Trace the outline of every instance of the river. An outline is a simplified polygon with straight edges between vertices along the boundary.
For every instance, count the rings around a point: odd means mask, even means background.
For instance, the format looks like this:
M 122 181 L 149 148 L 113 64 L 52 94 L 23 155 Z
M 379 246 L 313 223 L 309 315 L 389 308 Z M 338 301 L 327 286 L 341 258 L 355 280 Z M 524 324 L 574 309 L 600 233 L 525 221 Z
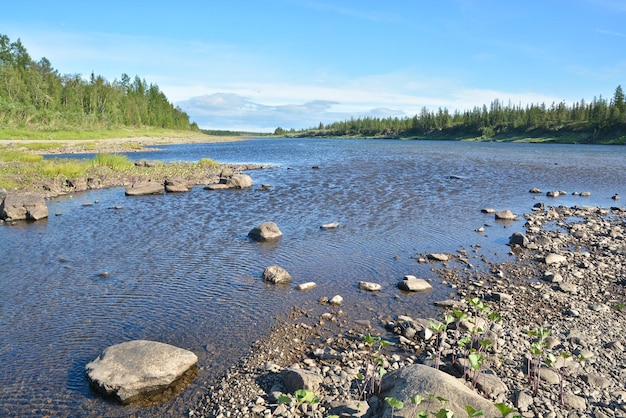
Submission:
M 438 314 L 431 305 L 436 300 L 446 298 L 451 291 L 436 278 L 432 264 L 418 264 L 416 255 L 476 248 L 491 261 L 508 259 L 508 236 L 523 229 L 523 214 L 539 201 L 551 205 L 594 205 L 608 207 L 617 204 L 611 197 L 617 193 L 626 196 L 626 147 L 611 146 L 332 139 L 260 139 L 239 142 L 161 146 L 153 152 L 128 154 L 133 159 L 145 158 L 166 161 L 196 161 L 206 156 L 223 163 L 269 163 L 276 168 L 250 171 L 255 185 L 247 190 L 208 191 L 198 186 L 188 193 L 126 198 L 123 188 L 85 192 L 48 201 L 50 219 L 34 223 L 21 223 L 0 227 L 0 416 L 98 416 L 159 415 L 190 402 L 231 365 L 292 306 L 306 306 L 314 310 L 330 309 L 316 303 L 322 297 L 343 296 L 343 309 L 350 318 L 372 320 L 400 314 L 415 316 Z M 83 366 L 110 345 L 134 339 L 156 340 L 188 349 L 199 355 L 200 370 L 197 380 L 172 403 L 148 410 L 121 406 L 102 399 L 89 388 Z M 284 234 L 277 244 L 262 244 L 251 241 L 246 233 L 264 221 L 276 222 Z M 432 280 L 435 290 L 424 294 L 403 294 L 394 286 L 406 273 Z M 277 263 L 293 276 L 292 286 L 271 286 L 260 279 L 264 268 Z M 513 222 L 497 222 L 481 208 L 510 209 L 521 218 Z M 380 283 L 384 289 L 375 295 L 358 290 L 360 280 Z M 310 292 L 297 292 L 295 284 L 314 281 L 319 286 Z M 556 198 L 545 197 L 548 190 L 565 190 L 569 194 Z M 328 232 L 319 225 L 337 221 L 340 227 Z M 531 186 L 544 190 L 542 195 L 529 194 Z M 571 194 L 589 190 L 590 198 Z M 270 184 L 269 191 L 259 190 L 260 184 Z M 485 224 L 485 233 L 474 231 Z

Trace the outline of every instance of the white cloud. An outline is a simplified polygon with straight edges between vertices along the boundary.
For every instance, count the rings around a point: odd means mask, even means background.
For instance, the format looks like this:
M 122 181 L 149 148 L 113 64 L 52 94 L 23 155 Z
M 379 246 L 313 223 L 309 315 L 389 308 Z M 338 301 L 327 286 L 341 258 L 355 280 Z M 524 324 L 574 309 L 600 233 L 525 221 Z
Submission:
M 255 102 L 246 97 L 231 93 L 216 93 L 209 95 L 200 96 L 176 103 L 179 107 L 189 114 L 192 120 L 196 121 L 201 128 L 209 129 L 240 130 L 272 132 L 278 127 L 299 129 L 317 126 L 321 122 L 325 124 L 360 116 L 384 117 L 393 116 L 404 116 L 403 111 L 385 108 L 370 109 L 364 112 L 348 113 L 336 110 L 337 102 L 326 100 L 316 100 L 299 104 L 271 105 Z

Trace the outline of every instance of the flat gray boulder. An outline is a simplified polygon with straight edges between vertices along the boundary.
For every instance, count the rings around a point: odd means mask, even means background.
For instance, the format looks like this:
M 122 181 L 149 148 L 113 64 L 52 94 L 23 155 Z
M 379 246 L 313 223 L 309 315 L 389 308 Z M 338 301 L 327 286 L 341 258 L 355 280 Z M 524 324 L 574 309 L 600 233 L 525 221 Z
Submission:
M 169 178 L 165 180 L 165 190 L 169 193 L 178 193 L 187 192 L 190 190 L 188 182 L 183 179 L 179 178 Z
M 108 347 L 96 358 L 86 365 L 87 376 L 93 386 L 106 396 L 112 396 L 125 404 L 139 400 L 146 396 L 153 396 L 170 388 L 182 379 L 186 374 L 197 370 L 198 358 L 193 352 L 164 343 L 142 340 L 135 340 Z
M 260 225 L 252 229 L 248 234 L 248 236 L 257 241 L 276 241 L 282 237 L 282 233 L 276 223 L 272 222 L 265 222 Z
M 125 194 L 128 196 L 153 195 L 158 195 L 164 193 L 164 186 L 162 183 L 152 182 L 138 182 L 126 187 L 125 190 Z
M 464 406 L 469 405 L 478 410 L 482 409 L 485 417 L 501 417 L 500 413 L 491 402 L 481 396 L 466 386 L 464 381 L 429 366 L 418 364 L 413 364 L 394 371 L 387 374 L 383 377 L 380 398 L 393 397 L 401 401 L 406 405 L 411 405 L 411 396 L 420 395 L 427 399 L 429 393 L 438 396 L 442 396 L 448 400 L 444 406 L 459 417 L 468 416 Z M 409 408 L 394 411 L 394 417 L 412 417 L 416 414 Z M 386 403 L 381 402 L 383 409 L 378 417 L 391 417 L 391 409 Z M 433 411 L 439 410 L 440 404 L 431 405 Z
M 43 196 L 38 194 L 7 194 L 0 204 L 0 219 L 13 220 L 38 220 L 48 217 L 48 209 Z
M 510 210 L 509 211 L 508 209 L 503 211 L 495 213 L 495 219 L 502 220 L 516 220 L 517 218 L 515 214 Z
M 432 286 L 424 279 L 420 279 L 412 275 L 406 275 L 398 284 L 398 288 L 405 291 L 416 292 L 421 292 L 431 290 Z

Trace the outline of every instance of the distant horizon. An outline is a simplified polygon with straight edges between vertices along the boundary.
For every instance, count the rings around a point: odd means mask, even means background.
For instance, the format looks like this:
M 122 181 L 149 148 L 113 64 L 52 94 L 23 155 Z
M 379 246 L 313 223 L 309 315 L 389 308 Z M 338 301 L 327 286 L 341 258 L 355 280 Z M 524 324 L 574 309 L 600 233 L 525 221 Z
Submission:
M 15 40 L 20 39 L 34 61 L 46 57 L 60 74 L 100 75 L 112 82 L 125 73 L 158 85 L 170 101 L 188 114 L 202 129 L 269 133 L 278 128 L 300 130 L 357 117 L 411 117 L 425 108 L 435 112 L 439 107 L 461 112 L 499 100 L 505 103 L 530 104 L 590 101 L 595 97 L 610 97 L 618 85 L 626 86 L 626 58 L 619 52 L 626 50 L 626 3 L 615 0 L 531 1 L 518 4 L 493 0 L 452 0 L 435 4 L 422 4 L 407 0 L 385 4 L 373 1 L 271 0 L 262 3 L 249 0 L 217 3 L 182 1 L 174 4 L 160 0 L 147 5 L 113 0 L 103 5 L 70 1 L 58 4 L 37 0 L 28 8 L 14 2 L 3 5 L 0 32 Z

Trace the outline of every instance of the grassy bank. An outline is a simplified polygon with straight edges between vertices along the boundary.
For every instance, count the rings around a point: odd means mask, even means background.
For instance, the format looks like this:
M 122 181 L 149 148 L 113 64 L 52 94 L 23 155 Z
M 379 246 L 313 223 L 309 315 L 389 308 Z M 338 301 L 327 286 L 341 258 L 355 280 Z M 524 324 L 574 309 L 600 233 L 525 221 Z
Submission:
M 4 128 L 0 129 L 0 139 L 5 140 L 40 140 L 44 141 L 73 140 L 102 140 L 116 138 L 200 138 L 210 139 L 214 137 L 201 132 L 165 129 L 146 127 L 144 128 L 122 128 L 106 130 L 62 130 L 56 131 L 24 129 L 25 128 Z
M 6 146 L 0 146 L 0 187 L 11 193 L 27 193 L 31 192 L 42 193 L 47 196 L 53 196 L 73 190 L 77 191 L 88 188 L 87 184 L 99 188 L 121 186 L 136 181 L 162 181 L 167 178 L 175 177 L 185 179 L 191 182 L 200 182 L 218 169 L 219 164 L 210 158 L 203 158 L 197 162 L 157 163 L 150 166 L 136 166 L 133 161 L 124 155 L 107 153 L 99 153 L 91 160 L 62 158 L 58 159 L 44 159 L 42 155 Z

